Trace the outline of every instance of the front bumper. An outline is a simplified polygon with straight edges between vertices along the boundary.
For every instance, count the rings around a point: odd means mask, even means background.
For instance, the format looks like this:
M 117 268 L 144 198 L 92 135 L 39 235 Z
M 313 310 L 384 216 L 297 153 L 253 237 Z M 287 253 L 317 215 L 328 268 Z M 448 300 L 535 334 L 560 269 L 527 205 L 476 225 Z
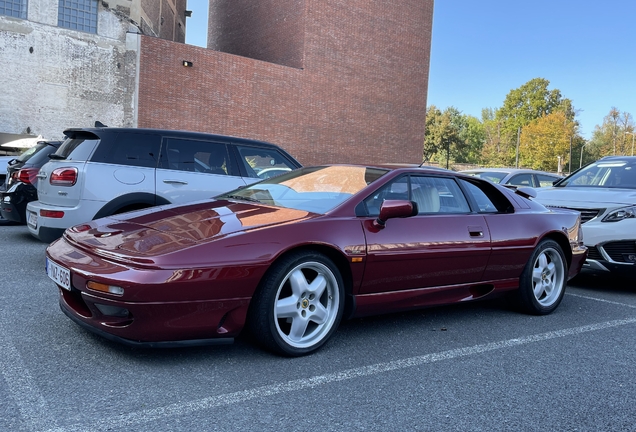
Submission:
M 629 219 L 616 222 L 604 222 L 593 220 L 582 225 L 584 241 L 589 251 L 584 268 L 591 270 L 636 276 L 636 219 Z

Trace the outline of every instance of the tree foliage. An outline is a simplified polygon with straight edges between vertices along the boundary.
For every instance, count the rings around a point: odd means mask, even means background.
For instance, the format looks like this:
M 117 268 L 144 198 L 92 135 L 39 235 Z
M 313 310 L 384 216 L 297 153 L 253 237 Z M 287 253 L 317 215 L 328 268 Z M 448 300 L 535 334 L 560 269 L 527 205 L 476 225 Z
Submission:
M 569 163 L 570 155 L 570 145 L 575 133 L 575 127 L 574 123 L 568 120 L 564 112 L 557 111 L 543 116 L 534 120 L 524 127 L 520 136 L 519 157 L 520 166 L 539 170 L 550 171 L 557 171 L 559 157 L 563 165 Z
M 519 155 L 519 166 L 556 172 L 559 157 L 561 157 L 563 171 L 571 172 L 581 165 L 607 155 L 628 155 L 632 153 L 632 144 L 636 139 L 633 115 L 613 107 L 600 125 L 595 127 L 592 139 L 588 142 L 579 134 L 578 123 L 575 119 L 576 112 L 570 99 L 564 98 L 559 89 L 549 89 L 550 82 L 543 78 L 534 78 L 507 94 L 500 108 L 484 108 L 480 119 L 463 114 L 459 109 L 452 107 L 441 110 L 433 105 L 429 107 L 427 114 L 423 157 L 425 161 L 434 161 L 442 164 L 466 163 L 488 166 L 515 166 L 517 162 L 517 147 Z

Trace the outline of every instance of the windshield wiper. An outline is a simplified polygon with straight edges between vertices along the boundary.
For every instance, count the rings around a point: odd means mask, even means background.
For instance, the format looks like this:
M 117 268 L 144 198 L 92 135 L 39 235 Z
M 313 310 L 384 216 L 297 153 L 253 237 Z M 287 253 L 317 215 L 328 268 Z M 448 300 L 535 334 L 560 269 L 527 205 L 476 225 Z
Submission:
M 251 202 L 262 203 L 259 200 L 251 197 L 249 197 L 238 195 L 225 195 L 224 198 L 234 199 L 247 201 Z

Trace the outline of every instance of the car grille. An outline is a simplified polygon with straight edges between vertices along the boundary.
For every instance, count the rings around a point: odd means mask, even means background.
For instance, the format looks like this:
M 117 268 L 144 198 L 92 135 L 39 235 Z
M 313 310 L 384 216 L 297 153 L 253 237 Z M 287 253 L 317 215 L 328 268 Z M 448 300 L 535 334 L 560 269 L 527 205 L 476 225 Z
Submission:
M 610 242 L 603 245 L 602 248 L 613 261 L 617 262 L 628 263 L 633 262 L 626 259 L 627 255 L 636 255 L 636 241 L 631 241 L 620 241 Z M 589 251 L 588 256 L 589 258 Z
M 592 246 L 588 246 L 588 252 L 587 259 L 596 260 L 604 260 L 604 259 L 597 248 L 598 247 Z
M 573 210 L 580 212 L 581 216 L 581 223 L 585 223 L 604 213 L 605 209 L 583 209 L 561 206 L 546 206 L 552 208 L 559 208 Z

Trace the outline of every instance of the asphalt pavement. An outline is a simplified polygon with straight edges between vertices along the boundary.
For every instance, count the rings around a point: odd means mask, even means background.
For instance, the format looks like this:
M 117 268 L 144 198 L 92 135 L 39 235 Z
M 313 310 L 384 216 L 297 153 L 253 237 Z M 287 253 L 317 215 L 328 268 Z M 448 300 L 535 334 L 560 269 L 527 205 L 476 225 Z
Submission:
M 78 327 L 59 310 L 57 289 L 44 273 L 44 245 L 30 236 L 25 226 L 0 226 L 0 299 L 3 306 L 0 310 L 0 431 L 375 431 L 636 431 L 636 380 L 633 373 L 636 357 L 636 283 L 587 274 L 570 282 L 563 302 L 554 314 L 542 317 L 523 315 L 500 299 L 345 321 L 327 346 L 311 356 L 292 359 L 277 357 L 256 347 L 246 338 L 239 338 L 234 345 L 177 349 L 135 349 L 109 342 Z

